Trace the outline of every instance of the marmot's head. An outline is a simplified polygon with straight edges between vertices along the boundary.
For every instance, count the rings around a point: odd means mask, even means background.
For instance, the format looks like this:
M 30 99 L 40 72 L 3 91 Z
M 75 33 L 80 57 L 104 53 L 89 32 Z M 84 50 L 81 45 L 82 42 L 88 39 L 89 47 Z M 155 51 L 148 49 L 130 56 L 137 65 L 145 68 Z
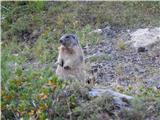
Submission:
M 79 40 L 77 36 L 73 34 L 67 34 L 63 35 L 60 39 L 61 46 L 62 44 L 64 47 L 71 48 L 74 46 L 79 44 Z

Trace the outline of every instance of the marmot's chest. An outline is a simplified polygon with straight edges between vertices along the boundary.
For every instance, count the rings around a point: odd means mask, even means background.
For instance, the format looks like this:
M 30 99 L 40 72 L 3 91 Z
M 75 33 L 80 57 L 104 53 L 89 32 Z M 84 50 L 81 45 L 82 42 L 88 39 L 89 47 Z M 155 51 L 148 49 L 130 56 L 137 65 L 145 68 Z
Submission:
M 75 55 L 75 51 L 73 49 L 69 48 L 62 47 L 61 50 L 61 54 L 64 56 L 74 56 Z

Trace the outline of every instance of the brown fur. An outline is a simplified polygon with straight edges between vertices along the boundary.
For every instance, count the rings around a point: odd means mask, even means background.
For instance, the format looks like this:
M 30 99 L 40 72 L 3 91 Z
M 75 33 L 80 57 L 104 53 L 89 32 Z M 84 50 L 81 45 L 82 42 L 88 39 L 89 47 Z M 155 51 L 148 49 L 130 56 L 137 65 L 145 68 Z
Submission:
M 58 65 L 56 72 L 56 74 L 57 74 L 59 78 L 66 80 L 75 80 L 84 81 L 85 77 L 84 70 L 84 59 L 82 48 L 81 49 L 80 45 L 76 45 L 71 48 L 66 48 L 65 46 L 61 45 L 59 48 L 59 54 L 57 63 Z

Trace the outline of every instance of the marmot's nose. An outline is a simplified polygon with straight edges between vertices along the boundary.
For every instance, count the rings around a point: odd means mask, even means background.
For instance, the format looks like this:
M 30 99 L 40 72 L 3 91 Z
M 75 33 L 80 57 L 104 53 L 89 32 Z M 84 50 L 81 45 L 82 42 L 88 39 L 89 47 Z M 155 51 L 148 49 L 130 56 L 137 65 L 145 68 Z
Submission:
M 63 40 L 61 38 L 60 41 L 61 45 L 63 42 Z

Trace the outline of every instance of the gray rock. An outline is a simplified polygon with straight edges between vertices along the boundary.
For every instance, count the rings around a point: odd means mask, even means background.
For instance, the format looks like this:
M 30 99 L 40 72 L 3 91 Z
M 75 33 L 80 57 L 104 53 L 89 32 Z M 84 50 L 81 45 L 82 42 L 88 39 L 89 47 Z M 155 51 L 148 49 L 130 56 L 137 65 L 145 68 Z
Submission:
M 99 87 L 92 88 L 90 92 L 89 90 L 89 95 L 92 97 L 97 97 L 102 96 L 106 94 L 112 96 L 115 104 L 120 108 L 123 108 L 130 107 L 129 104 L 129 102 L 127 101 L 134 99 L 134 97 L 130 96 L 117 92 L 110 89 L 108 89 L 104 87 L 98 86 Z
M 131 38 L 132 43 L 133 41 L 133 46 L 136 48 L 149 46 L 155 43 L 156 42 L 160 42 L 160 27 L 156 27 L 151 29 L 150 28 L 140 29 L 138 29 L 130 34 Z
M 144 52 L 149 51 L 144 47 L 138 47 L 137 51 L 140 52 Z

